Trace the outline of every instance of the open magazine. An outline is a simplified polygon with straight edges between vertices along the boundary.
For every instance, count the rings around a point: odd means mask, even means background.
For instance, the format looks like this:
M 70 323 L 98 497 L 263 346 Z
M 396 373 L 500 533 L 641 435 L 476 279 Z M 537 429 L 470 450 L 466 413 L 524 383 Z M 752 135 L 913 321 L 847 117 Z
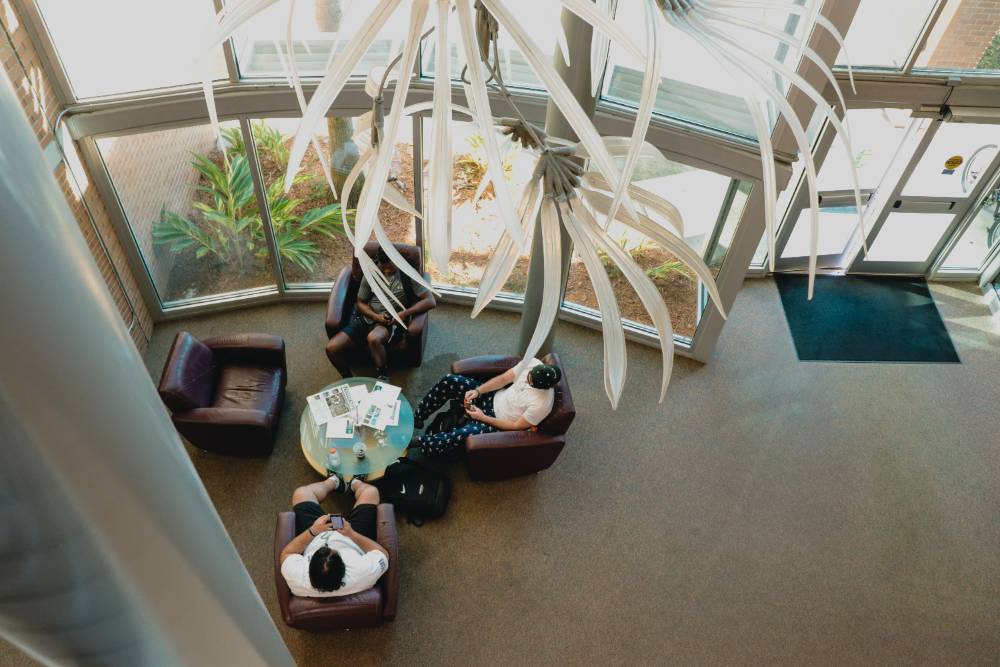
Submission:
M 387 427 L 398 425 L 401 402 L 399 398 L 401 391 L 400 387 L 381 382 L 377 382 L 370 392 L 365 385 L 340 385 L 307 397 L 307 403 L 315 422 L 319 425 L 326 424 L 327 439 L 354 439 L 355 428 L 362 426 L 383 432 Z

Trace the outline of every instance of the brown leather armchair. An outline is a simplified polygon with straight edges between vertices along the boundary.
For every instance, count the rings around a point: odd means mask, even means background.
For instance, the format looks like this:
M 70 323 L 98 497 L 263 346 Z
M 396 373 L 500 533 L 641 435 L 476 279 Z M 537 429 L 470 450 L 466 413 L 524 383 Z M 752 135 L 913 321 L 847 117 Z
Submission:
M 178 332 L 166 362 L 158 388 L 160 396 L 172 413 L 172 419 L 179 432 L 194 445 L 217 453 L 240 456 L 265 456 L 271 453 L 277 424 L 283 403 L 287 378 L 284 340 L 277 336 L 256 333 L 219 336 L 200 341 L 188 332 Z
M 389 567 L 373 588 L 351 595 L 329 598 L 313 598 L 293 596 L 281 572 L 280 556 L 283 549 L 295 536 L 295 517 L 293 512 L 278 513 L 274 545 L 275 577 L 279 603 L 284 621 L 289 626 L 306 630 L 327 630 L 378 626 L 395 618 L 397 609 L 399 582 L 399 566 L 398 541 L 393 508 L 392 504 L 382 503 L 377 506 L 377 542 L 388 551 Z
M 540 359 L 545 363 L 557 366 L 564 372 L 560 381 L 554 388 L 555 396 L 552 411 L 538 426 L 536 430 L 526 431 L 501 431 L 468 436 L 465 444 L 467 468 L 473 480 L 482 481 L 500 480 L 538 472 L 549 468 L 561 452 L 565 442 L 565 435 L 575 416 L 575 410 L 565 371 L 557 354 L 551 353 Z M 489 355 L 470 358 L 454 362 L 450 372 L 486 380 L 511 368 L 521 361 L 519 357 Z
M 344 267 L 334 284 L 329 299 L 325 326 L 328 338 L 332 338 L 351 321 L 355 313 L 357 295 L 362 276 L 359 261 L 354 258 L 350 267 Z M 429 328 L 428 311 L 413 317 L 409 324 L 407 335 L 398 338 L 388 349 L 389 362 L 392 367 L 415 367 L 421 364 Z M 405 259 L 430 282 L 429 274 L 423 271 L 422 253 L 419 247 L 405 244 L 394 244 L 396 248 Z M 351 351 L 351 361 L 358 363 L 370 363 L 370 356 L 368 348 L 364 346 L 355 346 Z M 365 251 L 372 259 L 376 256 L 379 245 L 373 241 L 365 244 Z

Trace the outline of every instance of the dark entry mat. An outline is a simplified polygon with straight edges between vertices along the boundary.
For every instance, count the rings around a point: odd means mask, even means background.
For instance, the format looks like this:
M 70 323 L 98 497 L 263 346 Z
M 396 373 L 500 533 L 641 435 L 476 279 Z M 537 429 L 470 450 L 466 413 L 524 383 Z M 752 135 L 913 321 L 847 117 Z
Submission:
M 807 276 L 778 274 L 775 278 L 799 359 L 806 361 L 959 363 L 960 360 L 925 281 L 919 278 L 897 278 L 841 276 L 817 276 L 813 301 L 807 301 Z

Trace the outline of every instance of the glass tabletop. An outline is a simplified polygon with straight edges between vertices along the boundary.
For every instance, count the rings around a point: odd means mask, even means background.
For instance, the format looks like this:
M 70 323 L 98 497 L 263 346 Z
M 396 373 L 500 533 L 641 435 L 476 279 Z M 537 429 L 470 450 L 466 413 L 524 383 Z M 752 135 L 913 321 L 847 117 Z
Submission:
M 380 472 L 399 457 L 408 446 L 413 433 L 413 413 L 411 405 L 404 395 L 399 393 L 400 406 L 399 423 L 393 426 L 387 426 L 384 432 L 369 427 L 355 426 L 353 437 L 326 439 L 327 424 L 317 424 L 308 405 L 304 408 L 300 421 L 300 434 L 302 450 L 308 463 L 321 474 L 326 475 L 328 458 L 331 449 L 335 449 L 339 462 L 329 467 L 346 477 Z M 340 380 L 324 387 L 321 391 L 344 385 L 349 386 L 364 385 L 370 391 L 377 381 L 373 378 L 353 377 Z M 353 448 L 359 442 L 365 446 L 365 458 L 357 458 Z

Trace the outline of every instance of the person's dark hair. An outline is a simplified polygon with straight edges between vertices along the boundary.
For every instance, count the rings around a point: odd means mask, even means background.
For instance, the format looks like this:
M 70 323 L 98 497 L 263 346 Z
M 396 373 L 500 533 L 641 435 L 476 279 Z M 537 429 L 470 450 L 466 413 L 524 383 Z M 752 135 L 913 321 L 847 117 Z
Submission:
M 313 555 L 310 561 L 309 572 L 310 583 L 316 590 L 326 592 L 335 591 L 342 586 L 346 569 L 343 560 L 338 552 L 327 547 L 321 547 Z
M 556 366 L 547 364 L 543 364 L 534 367 L 529 371 L 528 378 L 529 384 L 533 387 L 541 389 L 547 389 L 553 387 L 561 380 L 562 374 L 560 368 Z
M 392 264 L 391 260 L 383 248 L 380 247 L 377 252 L 376 259 L 376 265 L 383 266 L 387 264 Z

